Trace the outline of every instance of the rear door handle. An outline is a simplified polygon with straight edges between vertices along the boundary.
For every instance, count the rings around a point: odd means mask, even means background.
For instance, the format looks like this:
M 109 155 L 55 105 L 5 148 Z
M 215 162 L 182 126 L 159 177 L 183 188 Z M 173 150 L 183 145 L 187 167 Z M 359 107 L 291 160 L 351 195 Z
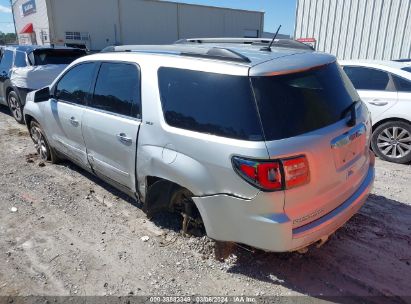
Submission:
M 69 120 L 72 125 L 76 127 L 79 125 L 79 121 L 74 118 L 76 117 L 71 117 Z
M 124 133 L 119 133 L 121 134 L 117 134 L 116 136 L 119 140 L 121 142 L 125 144 L 131 144 L 132 142 L 132 138 L 126 137 L 128 136 Z
M 377 99 L 375 99 L 369 102 L 369 103 L 376 106 L 384 106 L 388 104 L 388 102 Z

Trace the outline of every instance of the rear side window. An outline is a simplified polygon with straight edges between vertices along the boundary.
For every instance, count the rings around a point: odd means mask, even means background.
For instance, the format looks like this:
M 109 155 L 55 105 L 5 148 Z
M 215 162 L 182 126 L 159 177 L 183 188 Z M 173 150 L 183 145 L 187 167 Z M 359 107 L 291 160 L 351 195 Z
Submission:
M 411 80 L 408 80 L 404 78 L 393 75 L 394 80 L 396 85 L 397 91 L 402 92 L 411 92 Z
M 56 87 L 55 95 L 57 99 L 74 103 L 84 105 L 90 92 L 90 89 L 94 74 L 95 68 L 95 63 L 87 63 L 85 64 L 81 64 L 74 67 L 70 70 L 61 78 Z
M 17 67 L 25 67 L 27 66 L 26 59 L 26 55 L 25 53 L 20 51 L 16 51 L 14 66 Z
M 39 66 L 39 65 L 58 64 L 63 64 L 67 65 L 71 63 L 75 60 L 85 55 L 86 55 L 85 51 L 79 50 L 80 49 L 72 50 L 45 49 L 47 50 L 35 50 L 33 53 L 34 61 L 34 65 Z
M 277 140 L 291 137 L 306 133 L 335 123 L 343 118 L 343 112 L 355 101 L 359 100 L 359 97 L 352 85 L 341 69 L 337 64 L 330 64 L 319 68 L 305 72 L 276 76 L 252 77 L 252 83 L 256 97 L 266 140 Z
M 374 69 L 369 68 L 357 67 L 345 66 L 344 70 L 357 90 L 389 90 L 389 76 L 386 72 Z
M 96 83 L 93 99 L 90 105 L 92 107 L 110 112 L 137 118 L 141 118 L 140 87 L 140 82 L 139 71 L 136 65 L 121 63 L 102 63 Z
M 158 73 L 161 98 L 165 120 L 170 126 L 225 137 L 244 140 L 261 141 L 263 137 L 250 84 L 248 77 L 226 75 L 172 68 L 160 68 Z
M 13 64 L 13 51 L 9 50 L 6 50 L 4 53 L 0 63 L 0 70 L 8 72 L 11 68 Z

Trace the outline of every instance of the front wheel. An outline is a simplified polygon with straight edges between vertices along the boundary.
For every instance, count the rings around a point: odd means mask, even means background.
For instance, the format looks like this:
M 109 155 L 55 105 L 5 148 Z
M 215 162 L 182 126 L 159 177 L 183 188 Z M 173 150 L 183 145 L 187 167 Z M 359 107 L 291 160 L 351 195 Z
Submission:
M 49 144 L 45 136 L 44 132 L 40 126 L 36 121 L 32 121 L 30 124 L 30 135 L 35 145 L 35 148 L 39 156 L 42 161 L 49 161 L 53 163 L 55 163 L 59 160 L 55 152 Z
M 373 151 L 382 159 L 391 162 L 404 164 L 411 162 L 411 124 L 403 121 L 390 121 L 378 126 L 373 133 L 371 143 Z
M 24 124 L 23 110 L 23 106 L 22 106 L 19 98 L 15 91 L 11 91 L 8 95 L 7 98 L 8 104 L 11 112 L 16 121 L 21 124 Z

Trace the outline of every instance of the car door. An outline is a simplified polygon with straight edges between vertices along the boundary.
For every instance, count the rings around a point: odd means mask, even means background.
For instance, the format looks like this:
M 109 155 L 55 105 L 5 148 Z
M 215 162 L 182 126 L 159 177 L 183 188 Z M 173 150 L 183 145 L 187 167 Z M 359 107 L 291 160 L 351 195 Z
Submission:
M 6 82 L 8 81 L 10 74 L 10 70 L 13 65 L 14 52 L 11 50 L 5 50 L 2 58 L 0 64 L 0 103 L 6 105 L 7 105 L 6 86 Z
M 372 119 L 377 122 L 379 116 L 397 103 L 398 99 L 398 95 L 395 89 L 395 86 L 390 74 L 388 72 L 372 68 L 356 66 L 345 66 L 344 70 L 358 92 L 361 98 L 366 104 L 371 113 Z
M 46 107 L 45 112 L 47 130 L 51 130 L 51 139 L 55 148 L 83 167 L 89 167 L 84 140 L 82 134 L 82 128 L 84 108 L 88 99 L 91 95 L 91 87 L 96 70 L 96 64 L 92 63 L 83 63 L 73 67 L 62 76 L 52 90 L 53 95 Z
M 135 181 L 137 138 L 141 122 L 140 71 L 138 66 L 130 63 L 110 62 L 103 62 L 100 66 L 94 89 L 94 94 L 83 115 L 83 134 L 87 150 L 88 159 L 95 173 L 111 180 L 133 191 L 135 190 Z

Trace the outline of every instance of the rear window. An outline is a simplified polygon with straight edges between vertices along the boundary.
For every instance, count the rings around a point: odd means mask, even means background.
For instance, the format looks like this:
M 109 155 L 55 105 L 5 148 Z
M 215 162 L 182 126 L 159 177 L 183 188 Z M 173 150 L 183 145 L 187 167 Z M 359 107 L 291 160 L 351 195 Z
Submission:
M 160 68 L 158 73 L 161 98 L 165 120 L 170 126 L 210 134 L 231 138 L 244 140 L 259 141 L 263 140 L 262 133 L 255 102 L 248 77 L 226 75 L 173 68 Z
M 266 140 L 276 140 L 295 136 L 315 130 L 337 122 L 342 119 L 342 113 L 355 101 L 359 100 L 359 97 L 346 75 L 337 64 L 330 64 L 316 69 L 303 72 L 278 76 L 252 77 L 252 83 L 257 101 L 258 106 Z
M 34 66 L 53 64 L 63 64 L 67 65 L 71 63 L 75 60 L 87 54 L 82 50 L 67 50 L 49 49 L 47 50 L 35 50 L 31 57 L 34 58 Z
M 411 65 L 410 67 L 405 67 L 401 69 L 403 70 L 411 73 Z

